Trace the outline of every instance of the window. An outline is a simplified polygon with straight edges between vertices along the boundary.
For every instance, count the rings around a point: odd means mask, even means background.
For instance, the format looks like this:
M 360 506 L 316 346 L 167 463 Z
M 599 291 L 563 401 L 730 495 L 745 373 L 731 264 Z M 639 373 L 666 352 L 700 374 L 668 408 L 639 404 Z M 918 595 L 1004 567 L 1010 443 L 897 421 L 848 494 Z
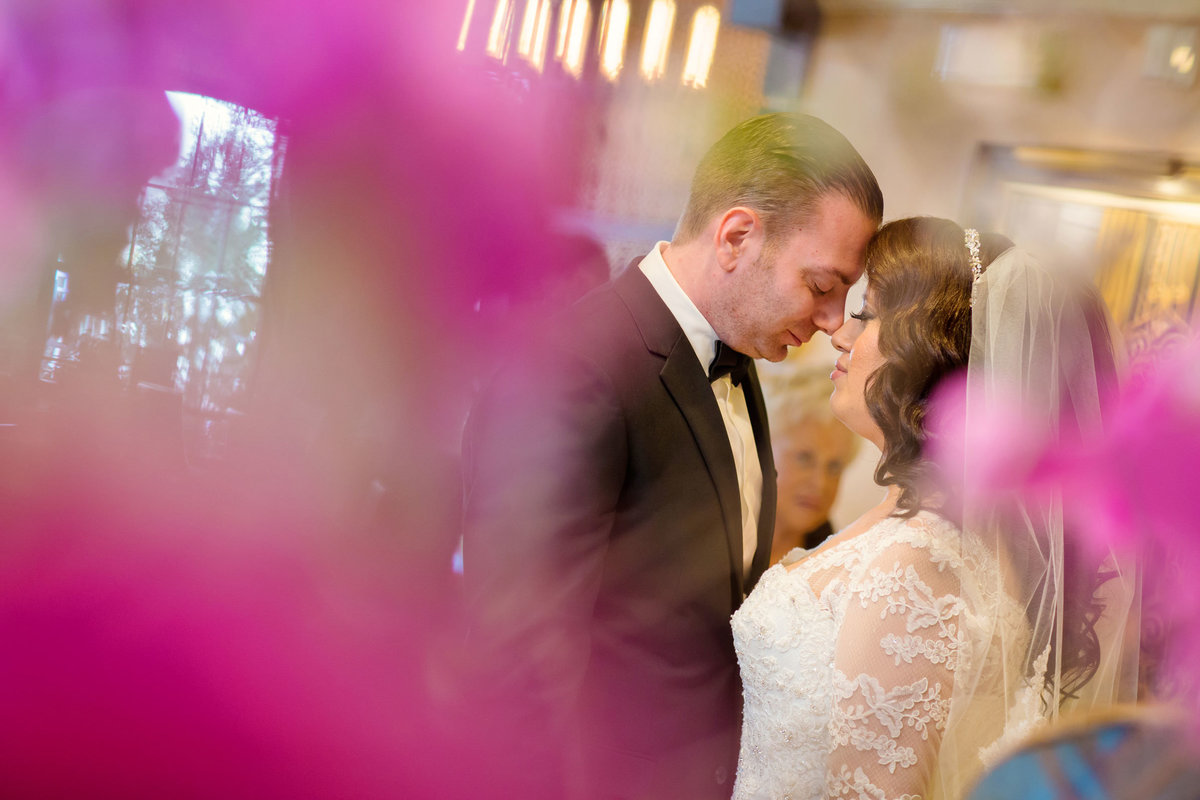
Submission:
M 183 122 L 179 161 L 145 185 L 139 200 L 140 214 L 121 259 L 122 270 L 111 309 L 95 305 L 84 312 L 71 308 L 71 276 L 60 273 L 51 303 L 50 324 L 39 373 L 40 380 L 54 383 L 89 359 L 91 368 L 112 369 L 124 391 L 158 396 L 179 410 L 184 455 L 192 462 L 221 456 L 232 419 L 244 412 L 253 375 L 262 288 L 270 264 L 269 208 L 283 161 L 284 146 L 274 121 L 233 103 L 171 91 L 167 97 Z

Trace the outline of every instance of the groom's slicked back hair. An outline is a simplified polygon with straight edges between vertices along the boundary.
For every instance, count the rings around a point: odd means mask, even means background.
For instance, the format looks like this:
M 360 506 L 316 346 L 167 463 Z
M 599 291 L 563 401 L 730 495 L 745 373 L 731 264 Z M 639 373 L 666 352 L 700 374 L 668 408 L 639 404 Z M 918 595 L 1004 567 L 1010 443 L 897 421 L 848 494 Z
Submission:
M 840 132 L 816 117 L 789 113 L 773 113 L 748 119 L 727 132 L 701 159 L 693 178 L 688 202 L 675 234 L 674 243 L 681 244 L 698 237 L 713 217 L 736 205 L 754 209 L 762 220 L 769 245 L 778 241 L 780 233 L 804 221 L 824 195 L 839 191 L 878 224 L 882 220 L 883 198 L 875 176 L 857 151 Z

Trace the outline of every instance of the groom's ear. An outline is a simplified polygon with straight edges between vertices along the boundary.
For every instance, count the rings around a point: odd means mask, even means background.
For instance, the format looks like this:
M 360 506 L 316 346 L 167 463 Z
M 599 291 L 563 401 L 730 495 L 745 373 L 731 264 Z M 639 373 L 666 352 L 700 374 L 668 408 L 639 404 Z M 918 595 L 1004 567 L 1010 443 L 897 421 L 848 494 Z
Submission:
M 728 209 L 719 219 L 714 234 L 714 243 L 718 263 L 723 271 L 731 272 L 740 264 L 749 265 L 758 260 L 764 241 L 764 232 L 762 222 L 757 212 L 747 207 L 739 206 Z

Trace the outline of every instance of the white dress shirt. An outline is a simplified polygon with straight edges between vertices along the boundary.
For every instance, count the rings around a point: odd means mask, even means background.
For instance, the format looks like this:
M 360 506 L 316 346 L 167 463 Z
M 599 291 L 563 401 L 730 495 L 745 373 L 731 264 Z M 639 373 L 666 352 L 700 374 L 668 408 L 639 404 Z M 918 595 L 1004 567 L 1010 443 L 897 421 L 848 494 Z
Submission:
M 744 391 L 741 386 L 735 386 L 730 376 L 726 375 L 711 383 L 711 387 L 726 428 L 735 464 L 741 497 L 741 516 L 743 543 L 743 575 L 748 574 L 756 551 L 758 536 L 758 521 L 761 509 L 763 479 Z M 693 348 L 705 374 L 715 354 L 717 333 L 680 286 L 662 257 L 662 250 L 668 242 L 658 242 L 650 253 L 639 263 L 639 267 L 678 322 Z

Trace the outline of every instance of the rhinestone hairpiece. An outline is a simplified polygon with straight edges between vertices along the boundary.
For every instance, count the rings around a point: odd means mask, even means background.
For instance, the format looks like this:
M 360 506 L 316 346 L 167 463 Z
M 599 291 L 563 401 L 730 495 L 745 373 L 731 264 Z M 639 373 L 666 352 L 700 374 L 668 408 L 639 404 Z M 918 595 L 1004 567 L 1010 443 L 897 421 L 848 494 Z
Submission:
M 979 232 L 973 228 L 965 228 L 965 242 L 969 255 L 969 260 L 974 282 L 978 281 L 982 275 L 983 269 L 980 256 L 980 245 Z

